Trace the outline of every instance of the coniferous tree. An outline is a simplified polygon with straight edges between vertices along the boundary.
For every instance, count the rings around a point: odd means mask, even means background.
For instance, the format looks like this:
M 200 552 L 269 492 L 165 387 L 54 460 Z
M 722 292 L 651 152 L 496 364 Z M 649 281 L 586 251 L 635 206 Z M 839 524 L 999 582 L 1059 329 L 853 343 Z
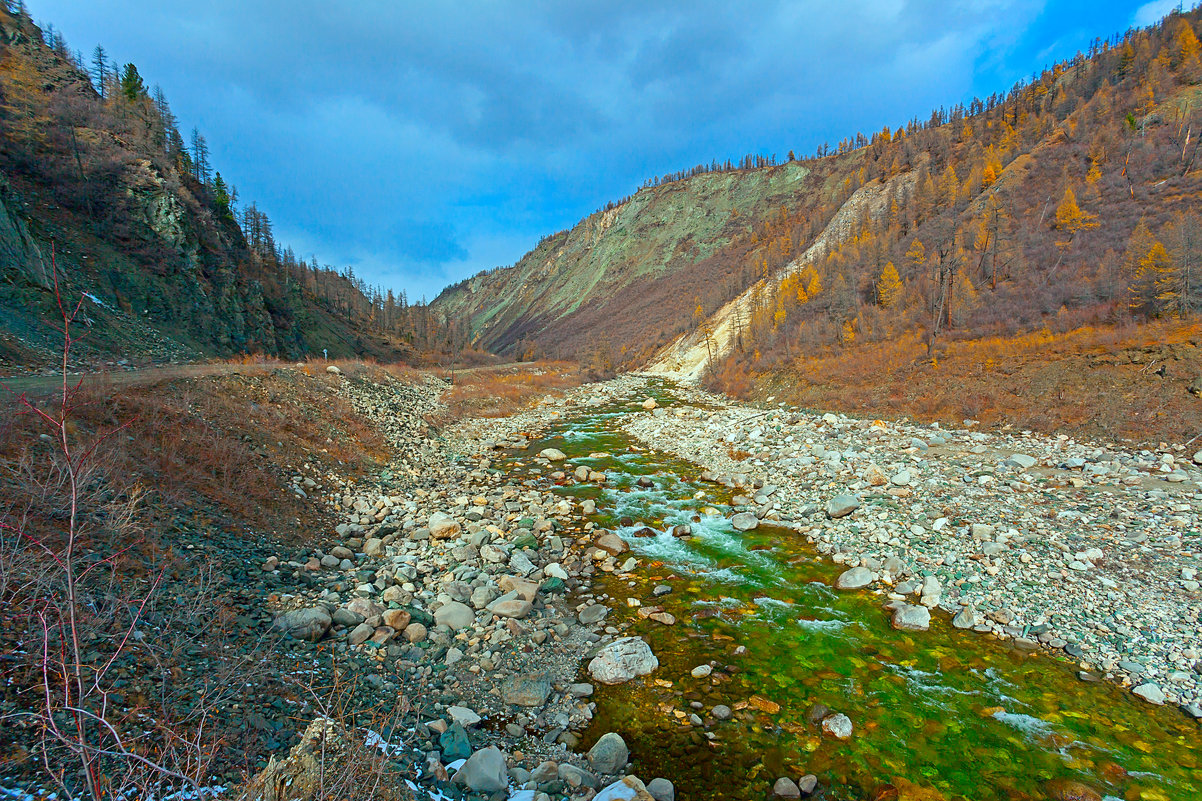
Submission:
M 886 263 L 876 283 L 876 289 L 880 306 L 884 308 L 891 308 L 897 303 L 901 296 L 903 286 L 899 275 L 892 261 Z
M 213 192 L 214 204 L 217 210 L 219 219 L 226 220 L 232 222 L 234 219 L 231 206 L 231 197 L 226 184 L 219 172 L 216 172 L 213 184 Z
M 96 89 L 102 99 L 106 97 L 109 74 L 108 57 L 105 49 L 102 45 L 97 44 L 93 52 L 90 74 L 95 84 Z
M 194 127 L 191 136 L 191 149 L 192 171 L 193 177 L 202 184 L 207 184 L 210 170 L 209 161 L 209 151 L 205 137 L 199 132 L 198 128 Z
M 120 79 L 120 86 L 122 93 L 127 101 L 133 102 L 146 95 L 146 89 L 143 81 L 135 65 L 131 63 L 127 63 L 123 68 Z

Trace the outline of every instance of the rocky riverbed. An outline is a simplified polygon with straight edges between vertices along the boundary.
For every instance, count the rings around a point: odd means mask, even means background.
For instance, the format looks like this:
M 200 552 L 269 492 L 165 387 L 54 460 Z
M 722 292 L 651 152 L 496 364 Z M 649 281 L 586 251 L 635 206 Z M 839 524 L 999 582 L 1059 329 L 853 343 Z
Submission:
M 337 511 L 343 521 L 311 549 L 270 558 L 261 567 L 295 589 L 268 599 L 274 626 L 294 658 L 318 674 L 326 657 L 361 676 L 369 693 L 410 698 L 409 711 L 393 730 L 417 787 L 529 798 L 674 798 L 671 763 L 632 757 L 621 735 L 597 732 L 598 702 L 626 684 L 676 694 L 643 627 L 669 633 L 690 609 L 657 604 L 677 578 L 658 581 L 646 569 L 665 570 L 629 538 L 689 536 L 688 524 L 658 534 L 635 520 L 614 520 L 613 481 L 601 465 L 622 466 L 609 452 L 576 456 L 539 442 L 540 432 L 589 415 L 611 415 L 633 439 L 708 468 L 702 475 L 725 500 L 702 515 L 726 515 L 730 528 L 753 537 L 768 526 L 794 530 L 845 571 L 831 583 L 848 591 L 875 589 L 893 609 L 893 628 L 923 636 L 934 609 L 948 612 L 956 625 L 1030 649 L 1047 648 L 1080 662 L 1082 679 L 1112 678 L 1152 703 L 1175 703 L 1198 715 L 1198 630 L 1199 468 L 1183 447 L 1136 451 L 1014 432 L 976 432 L 746 406 L 677 386 L 666 406 L 646 398 L 647 381 L 629 376 L 584 387 L 509 418 L 467 421 L 436 433 L 425 420 L 438 407 L 439 384 L 383 385 L 347 380 L 341 387 L 360 412 L 375 418 L 396 449 L 395 461 L 373 482 L 352 485 L 335 475 L 298 478 L 293 490 Z M 796 725 L 776 718 L 781 705 L 757 695 L 723 704 L 694 699 L 683 712 L 660 700 L 657 713 L 719 745 L 723 725 Z M 845 740 L 860 722 L 819 704 L 808 707 L 816 735 Z M 763 789 L 785 797 L 824 792 L 813 773 L 781 771 Z M 687 667 L 685 682 L 721 687 L 737 668 L 714 659 Z M 655 489 L 657 479 L 624 477 L 625 490 Z
M 567 477 L 555 468 L 561 454 L 531 455 L 532 474 L 523 478 L 492 468 L 496 458 L 523 451 L 531 441 L 526 433 L 556 419 L 575 399 L 545 403 L 535 410 L 504 419 L 470 421 L 434 435 L 425 418 L 438 412 L 439 383 L 381 385 L 348 380 L 341 386 L 359 412 L 375 419 L 397 452 L 393 462 L 372 485 L 351 485 L 337 477 L 298 479 L 293 489 L 335 509 L 344 519 L 317 548 L 267 559 L 263 571 L 296 579 L 297 590 L 273 598 L 273 624 L 301 660 L 332 649 L 338 662 L 364 674 L 366 688 L 410 698 L 413 709 L 404 737 L 415 774 L 431 787 L 451 781 L 470 791 L 493 794 L 511 787 L 550 795 L 590 795 L 604 789 L 603 798 L 673 798 L 672 784 L 663 778 L 644 784 L 628 772 L 626 747 L 617 734 L 602 738 L 584 754 L 573 751 L 593 713 L 593 684 L 579 679 L 583 659 L 599 682 L 617 683 L 651 671 L 656 662 L 646 645 L 605 622 L 609 608 L 589 591 L 590 577 L 600 569 L 614 570 L 613 555 L 599 560 L 593 550 L 604 538 L 585 517 L 596 506 L 553 495 L 549 488 Z
M 1200 718 L 1202 531 L 1202 453 L 1180 444 L 1141 449 L 1005 430 L 992 432 L 870 420 L 784 408 L 750 408 L 700 391 L 677 390 L 705 408 L 662 409 L 633 417 L 625 428 L 640 440 L 708 467 L 707 479 L 746 489 L 736 526 L 770 520 L 790 525 L 847 570 L 838 581 L 843 589 L 876 588 L 895 603 L 898 628 L 927 628 L 927 608 L 947 611 L 954 624 L 1030 648 L 1049 647 L 1123 685 L 1151 703 L 1175 703 Z

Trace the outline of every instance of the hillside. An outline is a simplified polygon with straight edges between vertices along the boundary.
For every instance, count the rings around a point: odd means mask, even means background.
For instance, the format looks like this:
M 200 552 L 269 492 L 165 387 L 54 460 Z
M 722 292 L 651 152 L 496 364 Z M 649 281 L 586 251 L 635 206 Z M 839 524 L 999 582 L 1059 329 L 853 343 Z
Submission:
M 607 354 L 621 364 L 699 380 L 738 393 L 772 375 L 779 386 L 807 370 L 803 360 L 857 351 L 869 358 L 904 336 L 922 343 L 922 352 L 905 358 L 934 363 L 949 342 L 1099 326 L 1140 326 L 1152 319 L 1190 317 L 1202 302 L 1198 270 L 1202 173 L 1197 158 L 1202 99 L 1197 10 L 1095 44 L 1009 91 L 913 119 L 903 126 L 850 137 L 833 150 L 786 164 L 697 170 L 648 188 L 544 242 L 513 267 L 480 275 L 446 291 L 433 304 L 440 313 L 470 316 L 474 336 L 494 349 L 596 359 Z
M 646 355 L 684 330 L 678 323 L 689 318 L 698 302 L 714 308 L 744 286 L 749 277 L 730 253 L 747 249 L 747 220 L 767 220 L 775 215 L 804 213 L 811 198 L 821 190 L 822 178 L 810 168 L 796 162 L 769 169 L 714 172 L 642 190 L 618 205 L 594 213 L 570 230 L 549 236 L 514 266 L 483 273 L 444 290 L 431 305 L 441 316 L 468 321 L 479 344 L 496 351 L 526 355 L 538 353 L 569 356 L 594 355 L 611 347 L 615 356 L 624 348 Z
M 139 362 L 256 353 L 295 358 L 328 350 L 331 356 L 370 356 L 393 360 L 427 346 L 425 311 L 368 288 L 351 274 L 305 262 L 273 239 L 270 220 L 252 204 L 238 207 L 235 189 L 210 167 L 204 136 L 194 131 L 187 146 L 161 89 L 149 90 L 133 64 L 110 64 L 100 49 L 94 65 L 85 65 L 54 30 L 42 31 L 24 11 L 8 10 L 0 6 L 0 320 L 0 369 L 9 372 L 44 364 L 57 345 L 55 279 L 69 306 L 84 297 L 81 315 L 89 333 L 75 354 L 87 363 L 120 360 Z

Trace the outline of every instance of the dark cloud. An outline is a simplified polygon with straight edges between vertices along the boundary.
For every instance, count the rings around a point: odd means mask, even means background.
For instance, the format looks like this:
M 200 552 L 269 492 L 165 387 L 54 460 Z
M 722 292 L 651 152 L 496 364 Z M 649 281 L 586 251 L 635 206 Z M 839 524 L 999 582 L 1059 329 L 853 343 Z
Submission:
M 73 46 L 88 52 L 97 41 L 163 87 L 185 126 L 198 125 L 208 137 L 218 168 L 275 220 L 278 232 L 327 263 L 352 265 L 371 280 L 409 286 L 417 297 L 475 270 L 514 260 L 542 234 L 562 228 L 614 197 L 629 193 L 648 176 L 750 152 L 809 152 L 820 143 L 927 115 L 930 109 L 1001 89 L 1058 57 L 1128 24 L 1140 3 L 1090 3 L 1030 0 L 862 0 L 858 2 L 576 2 L 332 2 L 312 0 L 218 0 L 197 4 L 166 4 L 158 0 L 30 0 L 35 17 L 56 23 Z

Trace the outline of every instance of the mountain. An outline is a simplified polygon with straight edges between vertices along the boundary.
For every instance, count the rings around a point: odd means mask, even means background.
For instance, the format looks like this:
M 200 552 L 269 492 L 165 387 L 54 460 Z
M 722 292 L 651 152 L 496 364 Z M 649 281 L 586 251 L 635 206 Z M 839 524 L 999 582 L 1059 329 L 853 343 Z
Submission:
M 251 203 L 238 209 L 235 190 L 210 168 L 204 136 L 194 130 L 187 146 L 162 91 L 147 89 L 135 66 L 111 64 L 100 47 L 87 67 L 50 26 L 43 32 L 19 6 L 0 5 L 0 320 L 0 366 L 14 369 L 44 364 L 60 343 L 54 279 L 69 306 L 84 298 L 78 330 L 88 332 L 75 353 L 86 361 L 125 359 L 136 361 L 257 353 L 295 359 L 327 350 L 332 357 L 369 356 L 387 360 L 410 357 L 439 338 L 424 307 L 405 304 L 404 297 L 369 288 L 351 274 L 305 262 L 273 239 L 270 220 Z
M 738 164 L 715 164 L 653 182 L 624 200 L 547 239 L 513 266 L 482 273 L 445 290 L 431 305 L 443 316 L 463 322 L 474 340 L 499 352 L 577 357 L 736 386 L 742 378 L 796 369 L 799 356 L 888 344 L 908 335 L 923 344 L 924 358 L 935 359 L 943 345 L 959 339 L 1018 335 L 1052 325 L 1057 330 L 1191 315 L 1202 303 L 1199 134 L 1202 130 L 1199 11 L 1171 14 L 1157 25 L 1102 41 L 1007 91 L 869 134 L 856 134 L 834 147 L 780 165 L 747 158 Z

